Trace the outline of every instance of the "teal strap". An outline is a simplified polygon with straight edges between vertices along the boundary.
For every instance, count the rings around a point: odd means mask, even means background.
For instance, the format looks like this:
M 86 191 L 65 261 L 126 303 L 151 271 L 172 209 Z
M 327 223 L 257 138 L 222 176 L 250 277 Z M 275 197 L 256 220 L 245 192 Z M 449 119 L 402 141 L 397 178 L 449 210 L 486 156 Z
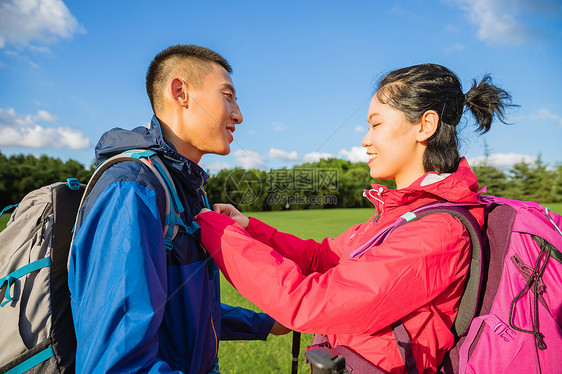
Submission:
M 78 179 L 74 178 L 67 178 L 67 186 L 72 190 L 79 190 L 80 186 Z
M 200 226 L 194 221 L 192 221 L 190 225 L 187 228 L 186 232 L 190 235 L 197 239 L 198 239 L 198 235 L 200 228 Z
M 402 218 L 409 222 L 410 221 L 415 218 L 416 218 L 416 215 L 412 212 L 408 212 L 404 214 L 400 217 Z
M 173 183 L 170 179 L 169 176 L 164 167 L 159 161 L 158 157 L 150 158 L 150 157 L 158 154 L 154 151 L 150 150 L 128 150 L 121 153 L 135 159 L 145 158 L 149 160 L 151 164 L 155 167 L 164 182 L 164 186 L 170 201 L 170 211 L 164 218 L 167 228 L 164 239 L 167 252 L 168 254 L 173 248 L 172 240 L 174 235 L 175 226 L 179 226 L 179 231 L 187 232 L 187 227 L 180 217 L 180 214 L 184 212 L 184 208 L 180 201 L 179 197 Z
M 176 211 L 176 213 L 180 214 L 184 212 L 184 210 L 176 191 L 172 183 L 169 179 L 167 174 L 164 170 L 162 166 L 157 162 L 152 162 L 160 173 L 166 184 L 168 190 L 170 194 L 172 202 Z
M 203 193 L 203 198 L 205 205 L 205 206 L 207 209 L 211 209 L 208 199 L 206 192 Z
M 156 154 L 157 153 L 151 150 L 138 151 L 133 150 L 129 151 L 126 151 L 122 153 L 124 154 L 128 154 L 130 157 L 138 159 L 144 157 L 148 158 L 149 157 Z
M 0 278 L 0 288 L 4 286 L 4 283 L 8 283 L 4 297 L 6 300 L 0 306 L 3 307 L 14 299 L 10 294 L 10 287 L 15 281 L 17 279 L 27 274 L 40 269 L 51 265 L 51 261 L 50 257 L 47 257 L 28 264 L 16 270 L 2 278 Z
M 188 228 L 180 217 L 171 213 L 165 217 L 165 224 L 173 227 L 174 226 L 179 226 L 179 231 L 182 232 L 188 232 Z
M 15 205 L 10 205 L 5 207 L 0 213 L 0 217 L 1 216 L 7 211 L 18 206 L 20 204 L 13 204 Z
M 54 356 L 54 352 L 51 346 L 31 357 L 25 361 L 6 372 L 5 374 L 22 374 L 39 364 L 45 361 Z
M 553 225 L 556 230 L 562 235 L 562 231 L 561 230 L 554 222 L 551 215 L 550 214 L 550 210 L 549 208 L 545 208 L 545 210 L 547 217 L 549 220 Z
M 174 248 L 172 242 L 175 226 L 179 226 L 179 232 L 188 232 L 188 228 L 180 217 L 172 212 L 165 216 L 165 224 L 168 228 L 165 234 L 165 245 L 168 254 Z

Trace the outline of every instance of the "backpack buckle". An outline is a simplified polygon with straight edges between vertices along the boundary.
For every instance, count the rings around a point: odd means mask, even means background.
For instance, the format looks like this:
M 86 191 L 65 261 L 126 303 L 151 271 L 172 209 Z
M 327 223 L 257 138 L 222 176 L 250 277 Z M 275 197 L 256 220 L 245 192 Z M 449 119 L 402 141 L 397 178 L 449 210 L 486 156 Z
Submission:
M 514 340 L 515 338 L 516 332 L 508 327 L 506 324 L 500 321 L 493 329 L 494 333 L 504 340 L 505 342 L 509 342 Z
M 74 178 L 67 178 L 67 183 L 66 183 L 68 187 L 72 190 L 79 190 L 80 186 L 78 179 Z

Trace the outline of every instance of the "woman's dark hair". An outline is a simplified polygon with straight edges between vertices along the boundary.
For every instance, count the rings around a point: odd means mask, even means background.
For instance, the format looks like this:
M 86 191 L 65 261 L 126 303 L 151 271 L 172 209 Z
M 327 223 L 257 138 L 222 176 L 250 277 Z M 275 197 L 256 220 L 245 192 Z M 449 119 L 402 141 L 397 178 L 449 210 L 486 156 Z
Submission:
M 494 117 L 505 123 L 504 116 L 504 110 L 512 105 L 509 93 L 493 85 L 491 77 L 487 74 L 478 84 L 475 79 L 471 88 L 467 93 L 463 94 L 461 84 L 457 76 L 450 70 L 440 65 L 434 64 L 422 64 L 395 70 L 387 74 L 377 85 L 376 94 L 380 102 L 387 104 L 403 112 L 407 121 L 413 123 L 419 120 L 425 111 L 434 110 L 439 116 L 439 122 L 437 130 L 428 140 L 423 160 L 424 171 L 435 171 L 441 173 L 450 173 L 456 170 L 460 161 L 458 146 L 457 126 L 464 112 L 465 107 L 471 111 L 476 120 L 477 130 L 484 134 L 489 130 Z

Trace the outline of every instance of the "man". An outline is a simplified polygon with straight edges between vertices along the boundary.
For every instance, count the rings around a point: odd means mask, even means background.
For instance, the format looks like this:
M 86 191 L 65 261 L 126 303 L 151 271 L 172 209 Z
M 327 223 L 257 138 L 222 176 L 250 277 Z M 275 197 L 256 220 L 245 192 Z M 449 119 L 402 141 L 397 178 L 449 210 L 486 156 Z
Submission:
M 132 161 L 117 163 L 104 172 L 85 202 L 80 212 L 69 262 L 69 284 L 77 342 L 76 373 L 104 372 L 172 372 L 199 373 L 217 372 L 218 339 L 265 339 L 270 331 L 277 334 L 289 332 L 264 314 L 220 304 L 219 281 L 216 265 L 194 237 L 180 232 L 173 241 L 172 251 L 167 255 L 163 231 L 165 191 L 153 173 L 143 164 Z M 222 56 L 206 48 L 190 45 L 175 45 L 159 53 L 151 63 L 146 78 L 146 88 L 154 113 L 150 128 L 139 127 L 133 130 L 113 129 L 103 135 L 96 147 L 96 163 L 129 149 L 149 149 L 158 153 L 172 177 L 185 212 L 180 218 L 188 225 L 204 205 L 203 198 L 206 174 L 197 164 L 205 153 L 228 154 L 236 127 L 243 119 L 236 100 L 236 92 L 230 76 L 231 67 Z

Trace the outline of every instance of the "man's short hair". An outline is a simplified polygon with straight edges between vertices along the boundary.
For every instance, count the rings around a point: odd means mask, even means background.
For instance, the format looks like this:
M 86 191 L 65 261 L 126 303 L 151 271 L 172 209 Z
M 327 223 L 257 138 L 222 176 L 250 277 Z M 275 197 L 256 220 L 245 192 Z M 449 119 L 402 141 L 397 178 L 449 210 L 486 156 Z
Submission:
M 216 63 L 223 67 L 227 72 L 231 73 L 232 69 L 229 63 L 219 54 L 207 48 L 194 45 L 175 45 L 167 48 L 156 55 L 150 64 L 146 76 L 146 89 L 152 108 L 155 113 L 157 109 L 161 109 L 163 91 L 168 79 L 175 74 L 181 73 L 189 83 L 198 88 L 202 85 L 203 79 L 212 69 L 212 62 Z

